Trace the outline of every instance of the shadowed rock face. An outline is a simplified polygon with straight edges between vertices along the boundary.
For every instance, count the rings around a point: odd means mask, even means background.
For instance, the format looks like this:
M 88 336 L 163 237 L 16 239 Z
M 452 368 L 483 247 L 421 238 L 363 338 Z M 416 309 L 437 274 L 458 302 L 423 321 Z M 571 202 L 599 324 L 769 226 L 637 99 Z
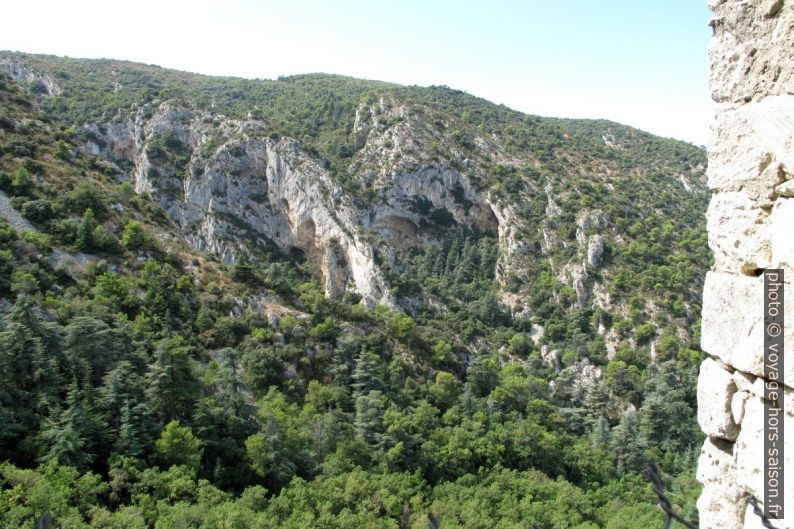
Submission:
M 702 529 L 760 527 L 760 521 L 746 504 L 749 494 L 763 500 L 764 430 L 763 308 L 763 277 L 758 274 L 765 268 L 784 268 L 788 287 L 794 274 L 794 201 L 790 192 L 794 179 L 794 4 L 783 0 L 748 2 L 712 0 L 714 36 L 710 45 L 710 79 L 713 98 L 717 103 L 709 151 L 708 182 L 713 194 L 708 211 L 708 234 L 715 261 L 704 285 L 702 321 L 702 348 L 710 355 L 701 368 L 698 391 L 698 420 L 706 436 L 698 466 L 698 479 L 704 486 L 698 505 Z M 783 372 L 785 425 L 790 431 L 794 414 L 794 363 L 787 361 Z M 775 527 L 794 528 L 794 479 L 786 480 L 788 520 L 775 520 Z M 794 348 L 794 325 L 786 326 L 784 355 L 790 358 Z M 794 468 L 794 449 L 787 449 L 785 464 L 790 473 Z M 786 312 L 794 315 L 794 302 L 789 294 L 786 299 Z

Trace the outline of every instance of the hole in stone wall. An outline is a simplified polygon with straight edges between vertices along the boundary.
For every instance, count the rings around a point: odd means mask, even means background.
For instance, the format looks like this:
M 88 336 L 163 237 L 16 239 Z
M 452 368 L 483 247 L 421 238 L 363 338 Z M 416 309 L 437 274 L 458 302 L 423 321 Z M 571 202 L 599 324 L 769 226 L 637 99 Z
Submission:
M 741 273 L 746 276 L 757 277 L 761 276 L 764 272 L 765 268 L 759 268 L 752 264 L 744 264 L 741 270 Z

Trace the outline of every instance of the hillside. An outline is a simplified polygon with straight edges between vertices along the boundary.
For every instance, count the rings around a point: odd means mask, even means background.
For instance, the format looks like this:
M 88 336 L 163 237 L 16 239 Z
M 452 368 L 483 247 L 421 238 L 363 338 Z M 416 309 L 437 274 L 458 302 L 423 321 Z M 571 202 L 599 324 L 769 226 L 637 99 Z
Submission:
M 694 413 L 700 293 L 710 261 L 705 237 L 705 153 L 696 147 L 610 122 L 543 118 L 525 115 L 445 87 L 410 87 L 318 74 L 263 81 L 208 77 L 120 61 L 71 59 L 1 52 L 0 160 L 1 216 L 14 221 L 0 232 L 0 306 L 3 316 L 0 409 L 3 414 L 0 513 L 3 525 L 24 524 L 46 509 L 77 527 L 217 526 L 220 519 L 234 527 L 424 527 L 431 511 L 449 527 L 497 527 L 530 522 L 546 527 L 662 527 L 652 494 L 639 475 L 646 460 L 659 461 L 678 506 L 693 514 L 693 470 L 699 439 Z M 55 507 L 48 486 L 63 495 Z

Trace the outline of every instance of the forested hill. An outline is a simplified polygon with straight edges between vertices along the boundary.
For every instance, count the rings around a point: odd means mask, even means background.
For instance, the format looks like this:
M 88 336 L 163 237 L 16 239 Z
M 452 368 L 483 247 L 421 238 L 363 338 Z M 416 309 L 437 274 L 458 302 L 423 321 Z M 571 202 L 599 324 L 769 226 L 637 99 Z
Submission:
M 208 77 L 120 61 L 72 59 L 0 52 L 0 509 L 0 527 L 26 527 L 47 510 L 61 527 L 426 527 L 430 512 L 446 527 L 661 528 L 663 516 L 640 473 L 650 459 L 659 463 L 676 509 L 696 518 L 694 467 L 700 438 L 695 420 L 695 381 L 702 354 L 697 347 L 702 279 L 710 264 L 705 232 L 705 155 L 701 149 L 607 121 L 565 120 L 525 115 L 446 87 L 408 87 L 323 74 L 263 80 Z

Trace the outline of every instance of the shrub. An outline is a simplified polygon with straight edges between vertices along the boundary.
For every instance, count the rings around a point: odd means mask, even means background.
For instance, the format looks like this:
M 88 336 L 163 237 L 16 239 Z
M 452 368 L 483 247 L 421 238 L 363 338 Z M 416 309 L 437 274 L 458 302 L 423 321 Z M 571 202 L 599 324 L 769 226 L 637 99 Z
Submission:
M 37 224 L 43 224 L 54 218 L 54 211 L 51 201 L 44 199 L 35 199 L 37 200 L 28 201 L 23 204 L 21 210 L 22 215 L 29 220 Z
M 26 195 L 32 190 L 32 179 L 29 171 L 24 167 L 19 167 L 13 174 L 10 184 L 10 193 L 16 196 Z
M 0 250 L 0 293 L 4 293 L 8 291 L 11 286 L 11 279 L 13 271 L 13 260 L 11 252 L 8 250 Z
M 161 433 L 160 438 L 156 441 L 154 449 L 154 459 L 165 468 L 175 465 L 183 465 L 195 471 L 199 468 L 203 451 L 200 440 L 196 438 L 190 428 L 181 426 L 178 420 L 174 420 L 167 424 Z
M 95 185 L 81 182 L 69 196 L 69 203 L 73 211 L 77 213 L 83 213 L 89 208 L 96 214 L 100 214 L 106 210 L 103 192 Z
M 53 223 L 50 230 L 54 237 L 60 244 L 69 245 L 76 243 L 78 229 L 80 224 L 76 219 L 63 219 Z
M 646 343 L 653 337 L 654 333 L 654 326 L 649 323 L 645 323 L 647 324 L 642 324 L 636 327 L 633 334 L 635 340 L 638 344 L 642 344 Z
M 119 200 L 127 204 L 135 195 L 133 185 L 129 182 L 123 182 L 117 186 L 116 190 L 116 194 Z
M 139 221 L 131 220 L 125 226 L 122 237 L 122 243 L 124 247 L 131 251 L 137 251 L 147 249 L 150 245 L 150 238 L 143 226 Z
M 29 271 L 18 269 L 13 272 L 11 283 L 11 290 L 17 293 L 24 293 L 29 294 L 37 292 L 40 288 L 38 280 Z
M 112 233 L 108 231 L 101 225 L 96 225 L 92 234 L 93 245 L 96 250 L 107 253 L 118 253 L 121 249 L 121 245 L 117 237 Z
M 39 252 L 48 253 L 51 249 L 51 240 L 49 236 L 41 232 L 27 230 L 20 233 L 20 238 L 26 242 L 34 245 Z

